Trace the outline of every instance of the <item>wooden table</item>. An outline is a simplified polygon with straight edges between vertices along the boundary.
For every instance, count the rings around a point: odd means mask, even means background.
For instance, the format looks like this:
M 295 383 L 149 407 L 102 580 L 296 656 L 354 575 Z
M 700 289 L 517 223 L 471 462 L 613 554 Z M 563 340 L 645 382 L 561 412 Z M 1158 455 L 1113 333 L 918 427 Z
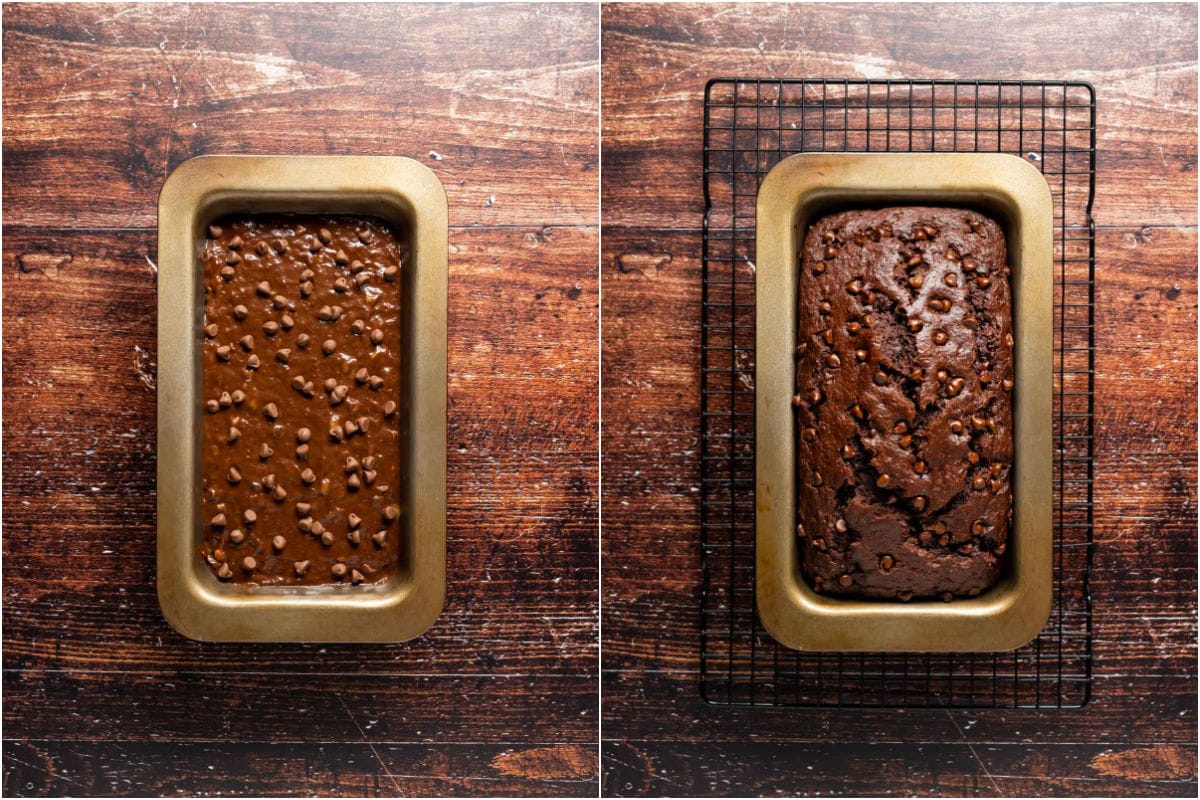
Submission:
M 1149 794 L 1194 796 L 1196 788 L 1196 356 L 1197 158 L 1196 11 L 1194 6 L 956 6 L 607 5 L 603 8 L 603 420 L 603 787 L 610 795 L 899 794 Z M 1096 446 L 1095 671 L 1092 702 L 1080 711 L 801 711 L 707 707 L 698 695 L 699 553 L 699 363 L 702 98 L 705 80 L 718 76 L 1080 79 L 1094 83 L 1098 93 Z
M 18 5 L 4 8 L 4 794 L 427 794 L 596 795 L 597 474 L 598 10 L 595 6 L 410 6 Z M 155 384 L 156 200 L 165 175 L 185 159 L 205 153 L 412 155 L 438 172 L 450 201 L 448 601 L 432 631 L 409 644 L 381 647 L 198 644 L 176 634 L 161 618 L 155 594 Z

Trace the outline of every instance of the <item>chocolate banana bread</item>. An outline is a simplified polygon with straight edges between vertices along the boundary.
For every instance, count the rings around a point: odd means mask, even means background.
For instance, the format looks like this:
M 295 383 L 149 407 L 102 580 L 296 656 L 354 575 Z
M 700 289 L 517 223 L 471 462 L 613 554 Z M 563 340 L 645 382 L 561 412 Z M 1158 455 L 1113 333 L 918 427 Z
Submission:
M 407 246 L 385 223 L 368 217 L 234 216 L 213 223 L 199 255 L 204 271 L 205 313 L 202 350 L 204 411 L 202 460 L 204 545 L 201 554 L 217 578 L 223 582 L 266 585 L 370 584 L 385 581 L 396 572 L 400 507 L 400 429 L 396 398 L 400 389 L 400 273 Z
M 836 213 L 818 220 L 807 232 L 801 256 L 795 406 L 797 441 L 798 517 L 803 570 L 815 590 L 824 594 L 901 600 L 976 596 L 994 582 L 1002 566 L 1011 517 L 1013 346 L 1009 276 L 1004 235 L 996 222 L 977 212 L 953 208 L 897 207 Z

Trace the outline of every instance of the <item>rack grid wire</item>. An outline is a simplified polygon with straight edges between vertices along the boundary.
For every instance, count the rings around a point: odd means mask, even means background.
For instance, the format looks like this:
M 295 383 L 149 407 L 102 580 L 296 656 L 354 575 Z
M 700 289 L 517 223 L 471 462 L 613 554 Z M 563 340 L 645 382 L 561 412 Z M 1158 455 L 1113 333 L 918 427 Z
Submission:
M 995 708 L 1074 708 L 1085 704 L 1090 692 L 1092 623 L 1089 577 L 1092 565 L 1094 305 L 1095 92 L 1087 83 L 1028 81 L 761 79 L 719 78 L 707 83 L 704 112 L 704 193 L 701 406 L 701 691 L 707 702 L 722 705 Z M 1050 186 L 1054 207 L 1054 601 L 1050 621 L 1035 640 L 1014 652 L 973 654 L 803 653 L 780 646 L 760 624 L 755 608 L 754 432 L 755 210 L 758 186 L 772 167 L 786 156 L 806 152 L 999 152 L 1016 154 L 1039 168 Z

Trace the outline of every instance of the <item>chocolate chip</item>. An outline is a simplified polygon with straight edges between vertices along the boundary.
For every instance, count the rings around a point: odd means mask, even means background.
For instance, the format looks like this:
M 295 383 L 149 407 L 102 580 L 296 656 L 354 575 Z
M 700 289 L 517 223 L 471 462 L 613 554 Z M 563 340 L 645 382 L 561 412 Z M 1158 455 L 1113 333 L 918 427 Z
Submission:
M 274 452 L 272 448 L 264 442 L 260 446 L 258 453 L 260 460 L 267 460 L 272 456 Z
M 309 446 L 306 444 L 301 444 L 295 448 L 295 458 L 300 461 L 307 460 L 307 456 L 309 451 Z
M 222 392 L 218 399 L 218 403 L 221 408 L 227 408 L 232 405 L 232 396 L 227 392 Z
M 815 441 L 816 435 L 816 430 L 810 427 L 806 428 L 802 431 L 802 439 L 807 442 L 811 442 Z
M 282 254 L 288 251 L 288 243 L 281 238 L 275 238 L 271 243 L 272 248 L 278 253 Z
M 361 486 L 361 480 L 357 474 L 351 474 L 347 480 L 347 487 L 353 491 L 357 491 Z
M 333 238 L 332 234 L 327 228 L 321 228 L 318 232 L 318 237 L 323 244 L 328 245 L 332 242 Z
M 366 469 L 374 469 L 376 462 L 376 456 L 368 455 L 362 459 L 362 466 Z
M 306 560 L 302 561 L 294 562 L 294 570 L 297 577 L 302 577 L 308 570 L 310 566 L 310 561 Z
M 902 591 L 898 591 L 896 595 L 897 599 L 903 602 L 907 602 L 911 600 L 913 596 L 913 592 L 906 590 Z
M 279 332 L 280 328 L 279 324 L 274 321 L 267 321 L 262 327 L 264 334 L 270 337 L 274 337 Z
M 381 344 L 384 339 L 384 332 L 380 329 L 376 328 L 371 331 L 370 336 L 370 340 L 372 344 L 377 345 Z
M 231 398 L 234 405 L 241 405 L 245 401 L 246 397 L 245 392 L 239 389 L 232 391 Z
M 347 386 L 343 385 L 336 385 L 331 393 L 331 405 L 337 406 L 347 398 L 349 390 Z M 351 432 L 348 427 L 347 427 L 346 431 L 348 436 Z
M 334 281 L 333 286 L 334 290 L 339 293 L 345 293 L 349 291 L 349 282 L 343 277 L 339 277 Z
M 312 469 L 306 468 L 301 474 L 301 480 L 306 484 L 313 484 L 316 480 L 316 476 Z
M 239 470 L 234 466 L 231 465 L 227 473 L 227 479 L 230 484 L 238 484 L 242 480 L 242 476 Z
M 880 488 L 886 489 L 892 486 L 893 482 L 891 476 L 887 472 L 879 475 L 876 481 L 876 486 Z
M 841 587 L 845 588 L 849 588 L 853 584 L 853 580 L 849 574 L 843 574 L 838 578 L 838 582 Z
M 309 298 L 314 292 L 314 284 L 310 281 L 303 281 L 299 287 L 302 298 Z
M 247 334 L 238 341 L 244 350 L 249 351 L 253 350 L 254 346 L 254 339 L 252 335 Z
M 264 416 L 269 420 L 274 420 L 278 418 L 279 414 L 278 407 L 273 403 L 268 403 L 264 408 Z
M 223 528 L 226 524 L 226 519 L 224 513 L 219 513 L 210 519 L 210 524 L 212 528 L 217 529 Z
M 948 394 L 952 397 L 958 396 L 962 391 L 965 385 L 964 379 L 960 378 L 955 378 L 948 383 Z
M 989 288 L 991 284 L 991 278 L 984 276 L 976 276 L 976 285 L 983 289 Z
M 232 578 L 233 573 L 228 563 L 222 562 L 222 563 L 217 572 L 217 576 L 222 580 L 228 580 Z
M 277 535 L 272 538 L 272 546 L 277 551 L 282 551 L 286 547 L 287 541 L 285 537 L 281 535 Z
M 343 266 L 347 264 L 349 260 L 347 255 L 344 251 L 339 249 L 335 254 L 335 263 L 339 265 Z
M 279 363 L 286 365 L 289 363 L 291 349 L 284 348 L 276 351 L 276 358 Z
M 268 490 L 275 488 L 276 484 L 276 477 L 273 473 L 265 476 L 262 480 L 262 486 Z
M 311 526 L 311 532 L 313 535 L 320 536 L 325 532 L 324 526 L 318 521 L 314 521 Z
M 948 335 L 943 331 L 938 330 L 933 335 L 933 342 L 937 345 L 945 345 L 948 341 Z
M 311 342 L 311 337 L 307 334 L 302 333 L 297 336 L 296 343 L 298 348 L 303 349 L 307 349 L 307 348 Z
M 290 304 L 286 297 L 280 294 L 275 294 L 272 300 L 273 306 L 277 309 L 282 309 L 288 307 Z
M 846 290 L 850 295 L 858 295 L 863 289 L 863 281 L 857 277 L 847 283 Z
M 351 570 L 351 580 L 352 584 L 357 585 L 363 582 L 365 579 L 362 573 L 357 570 Z
M 923 262 L 923 258 L 921 254 L 915 254 L 909 258 L 906 262 L 905 267 L 912 268 L 921 265 Z
M 223 228 L 214 224 L 209 226 L 208 231 L 210 237 L 215 239 L 221 237 L 223 233 Z
M 1014 386 L 1013 380 L 1005 379 L 1001 383 L 1001 387 L 1004 392 L 1011 392 Z
M 345 564 L 338 562 L 331 567 L 331 573 L 334 578 L 339 580 L 345 577 L 348 571 L 348 569 Z
M 330 429 L 330 438 L 335 442 L 341 442 L 345 437 L 344 431 L 341 425 L 337 425 Z
M 262 281 L 256 285 L 256 290 L 259 295 L 263 297 L 270 297 L 272 294 L 272 290 L 268 281 Z
M 227 438 L 227 442 L 230 444 L 236 443 L 240 439 L 241 433 L 239 429 L 233 426 L 230 426 Z
M 362 384 L 366 383 L 370 377 L 369 372 L 365 367 L 361 367 L 355 372 L 354 377 L 357 383 Z
M 240 304 L 234 307 L 233 312 L 234 317 L 239 321 L 244 320 L 248 314 L 248 309 L 243 305 Z
M 287 491 L 282 485 L 278 485 L 272 492 L 272 498 L 277 502 L 281 502 L 285 500 L 287 496 Z
M 375 470 L 364 470 L 362 474 L 364 483 L 369 486 L 373 484 L 375 480 L 377 473 Z
M 261 364 L 259 357 L 255 354 L 251 354 L 246 361 L 246 369 L 251 370 L 257 370 Z
M 385 417 L 390 417 L 396 412 L 397 408 L 397 404 L 393 401 L 388 401 L 384 404 L 383 411 Z
M 357 530 L 353 530 L 348 532 L 347 536 L 347 540 L 353 545 L 357 546 L 361 541 L 361 532 Z
M 973 258 L 967 257 L 962 260 L 962 267 L 965 272 L 969 273 L 974 272 L 979 268 L 979 263 Z
M 873 376 L 873 383 L 878 386 L 882 386 L 888 384 L 888 377 L 884 372 L 878 371 Z
M 220 274 L 223 279 L 227 280 L 232 280 L 236 273 L 234 267 L 242 262 L 241 256 L 236 253 L 230 253 L 226 259 L 226 265 L 219 270 Z
M 839 518 L 835 524 L 835 529 L 840 533 L 846 533 L 848 530 L 848 526 L 844 518 Z
M 205 326 L 205 333 L 208 338 L 215 338 L 219 333 L 219 327 L 214 323 Z
M 216 352 L 217 358 L 221 361 L 228 361 L 231 353 L 231 348 L 225 344 L 217 348 Z
M 381 529 L 372 535 L 372 540 L 377 547 L 381 548 L 385 546 L 387 537 L 387 532 Z
M 323 531 L 320 535 L 320 539 L 323 546 L 330 547 L 334 542 L 334 535 L 329 531 Z
M 954 595 L 950 592 L 944 592 L 941 596 L 942 600 L 947 603 L 953 601 Z
M 394 266 L 385 267 L 384 275 L 385 280 L 392 283 L 396 278 L 398 274 L 398 268 Z
M 923 286 L 924 280 L 923 275 L 917 274 L 909 277 L 907 280 L 909 286 L 914 289 L 919 289 Z
M 893 557 L 885 554 L 879 557 L 879 566 L 882 571 L 887 572 L 891 570 L 895 562 Z
M 928 466 L 926 462 L 919 459 L 914 462 L 913 467 L 914 472 L 918 474 L 925 474 L 928 470 Z
M 957 287 L 959 282 L 956 274 L 952 273 L 946 273 L 943 279 L 944 284 L 949 287 Z
M 957 263 L 960 261 L 960 257 L 956 249 L 952 246 L 947 248 L 945 255 L 946 259 L 953 263 Z
M 949 429 L 951 433 L 958 435 L 962 434 L 964 430 L 964 427 L 961 421 L 957 420 L 952 420 L 949 424 Z
M 335 352 L 337 345 L 333 339 L 326 339 L 322 345 L 322 352 L 327 356 Z
M 832 354 L 827 355 L 825 360 L 826 364 L 829 368 L 836 368 L 840 366 L 840 358 L 836 354 Z
M 361 272 L 354 276 L 354 282 L 357 287 L 361 287 L 367 283 L 372 277 L 369 273 Z
M 393 505 L 389 505 L 383 509 L 383 518 L 389 522 L 395 521 L 399 515 L 399 511 L 397 507 Z
M 218 401 L 214 399 L 208 399 L 205 404 L 206 411 L 210 413 L 216 413 L 222 409 Z
M 297 525 L 298 529 L 305 533 L 311 533 L 314 522 L 312 518 L 307 515 L 298 521 Z
M 916 333 L 922 330 L 923 326 L 923 322 L 918 319 L 913 318 L 908 320 L 907 325 L 908 328 L 911 332 Z
M 855 351 L 855 356 L 858 361 L 863 362 L 867 361 L 869 357 L 869 353 L 865 350 L 860 349 Z

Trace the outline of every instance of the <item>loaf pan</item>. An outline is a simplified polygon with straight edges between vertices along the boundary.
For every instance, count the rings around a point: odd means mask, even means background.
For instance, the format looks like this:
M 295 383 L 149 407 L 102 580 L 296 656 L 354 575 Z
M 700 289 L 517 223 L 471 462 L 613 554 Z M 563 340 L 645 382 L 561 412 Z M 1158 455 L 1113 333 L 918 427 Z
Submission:
M 1012 650 L 1034 639 L 1048 620 L 1052 599 L 1052 257 L 1052 203 L 1049 187 L 1038 170 L 1015 156 L 996 154 L 798 154 L 779 162 L 764 179 L 757 199 L 756 328 L 756 602 L 763 625 L 781 644 L 804 651 L 851 651 L 981 652 Z M 798 315 L 818 312 L 797 307 L 799 257 L 809 223 L 829 213 L 854 208 L 916 204 L 971 208 L 993 217 L 1005 230 L 1012 273 L 1015 348 L 1013 514 L 1006 565 L 994 585 L 975 598 L 908 602 L 830 597 L 814 592 L 802 576 L 796 531 L 795 442 L 792 405 Z
M 159 198 L 158 288 L 158 345 L 157 590 L 166 621 L 187 637 L 207 641 L 335 642 L 399 642 L 423 634 L 440 614 L 445 596 L 447 204 L 443 187 L 429 168 L 407 158 L 370 157 L 205 156 L 183 163 L 167 178 Z M 401 271 L 403 395 L 395 398 L 402 412 L 401 500 L 408 513 L 401 516 L 399 571 L 380 585 L 356 587 L 261 587 L 220 583 L 199 555 L 204 532 L 200 521 L 202 401 L 201 341 L 205 299 L 198 255 L 208 224 L 224 215 L 280 212 L 361 215 L 382 218 L 411 241 L 410 260 Z

